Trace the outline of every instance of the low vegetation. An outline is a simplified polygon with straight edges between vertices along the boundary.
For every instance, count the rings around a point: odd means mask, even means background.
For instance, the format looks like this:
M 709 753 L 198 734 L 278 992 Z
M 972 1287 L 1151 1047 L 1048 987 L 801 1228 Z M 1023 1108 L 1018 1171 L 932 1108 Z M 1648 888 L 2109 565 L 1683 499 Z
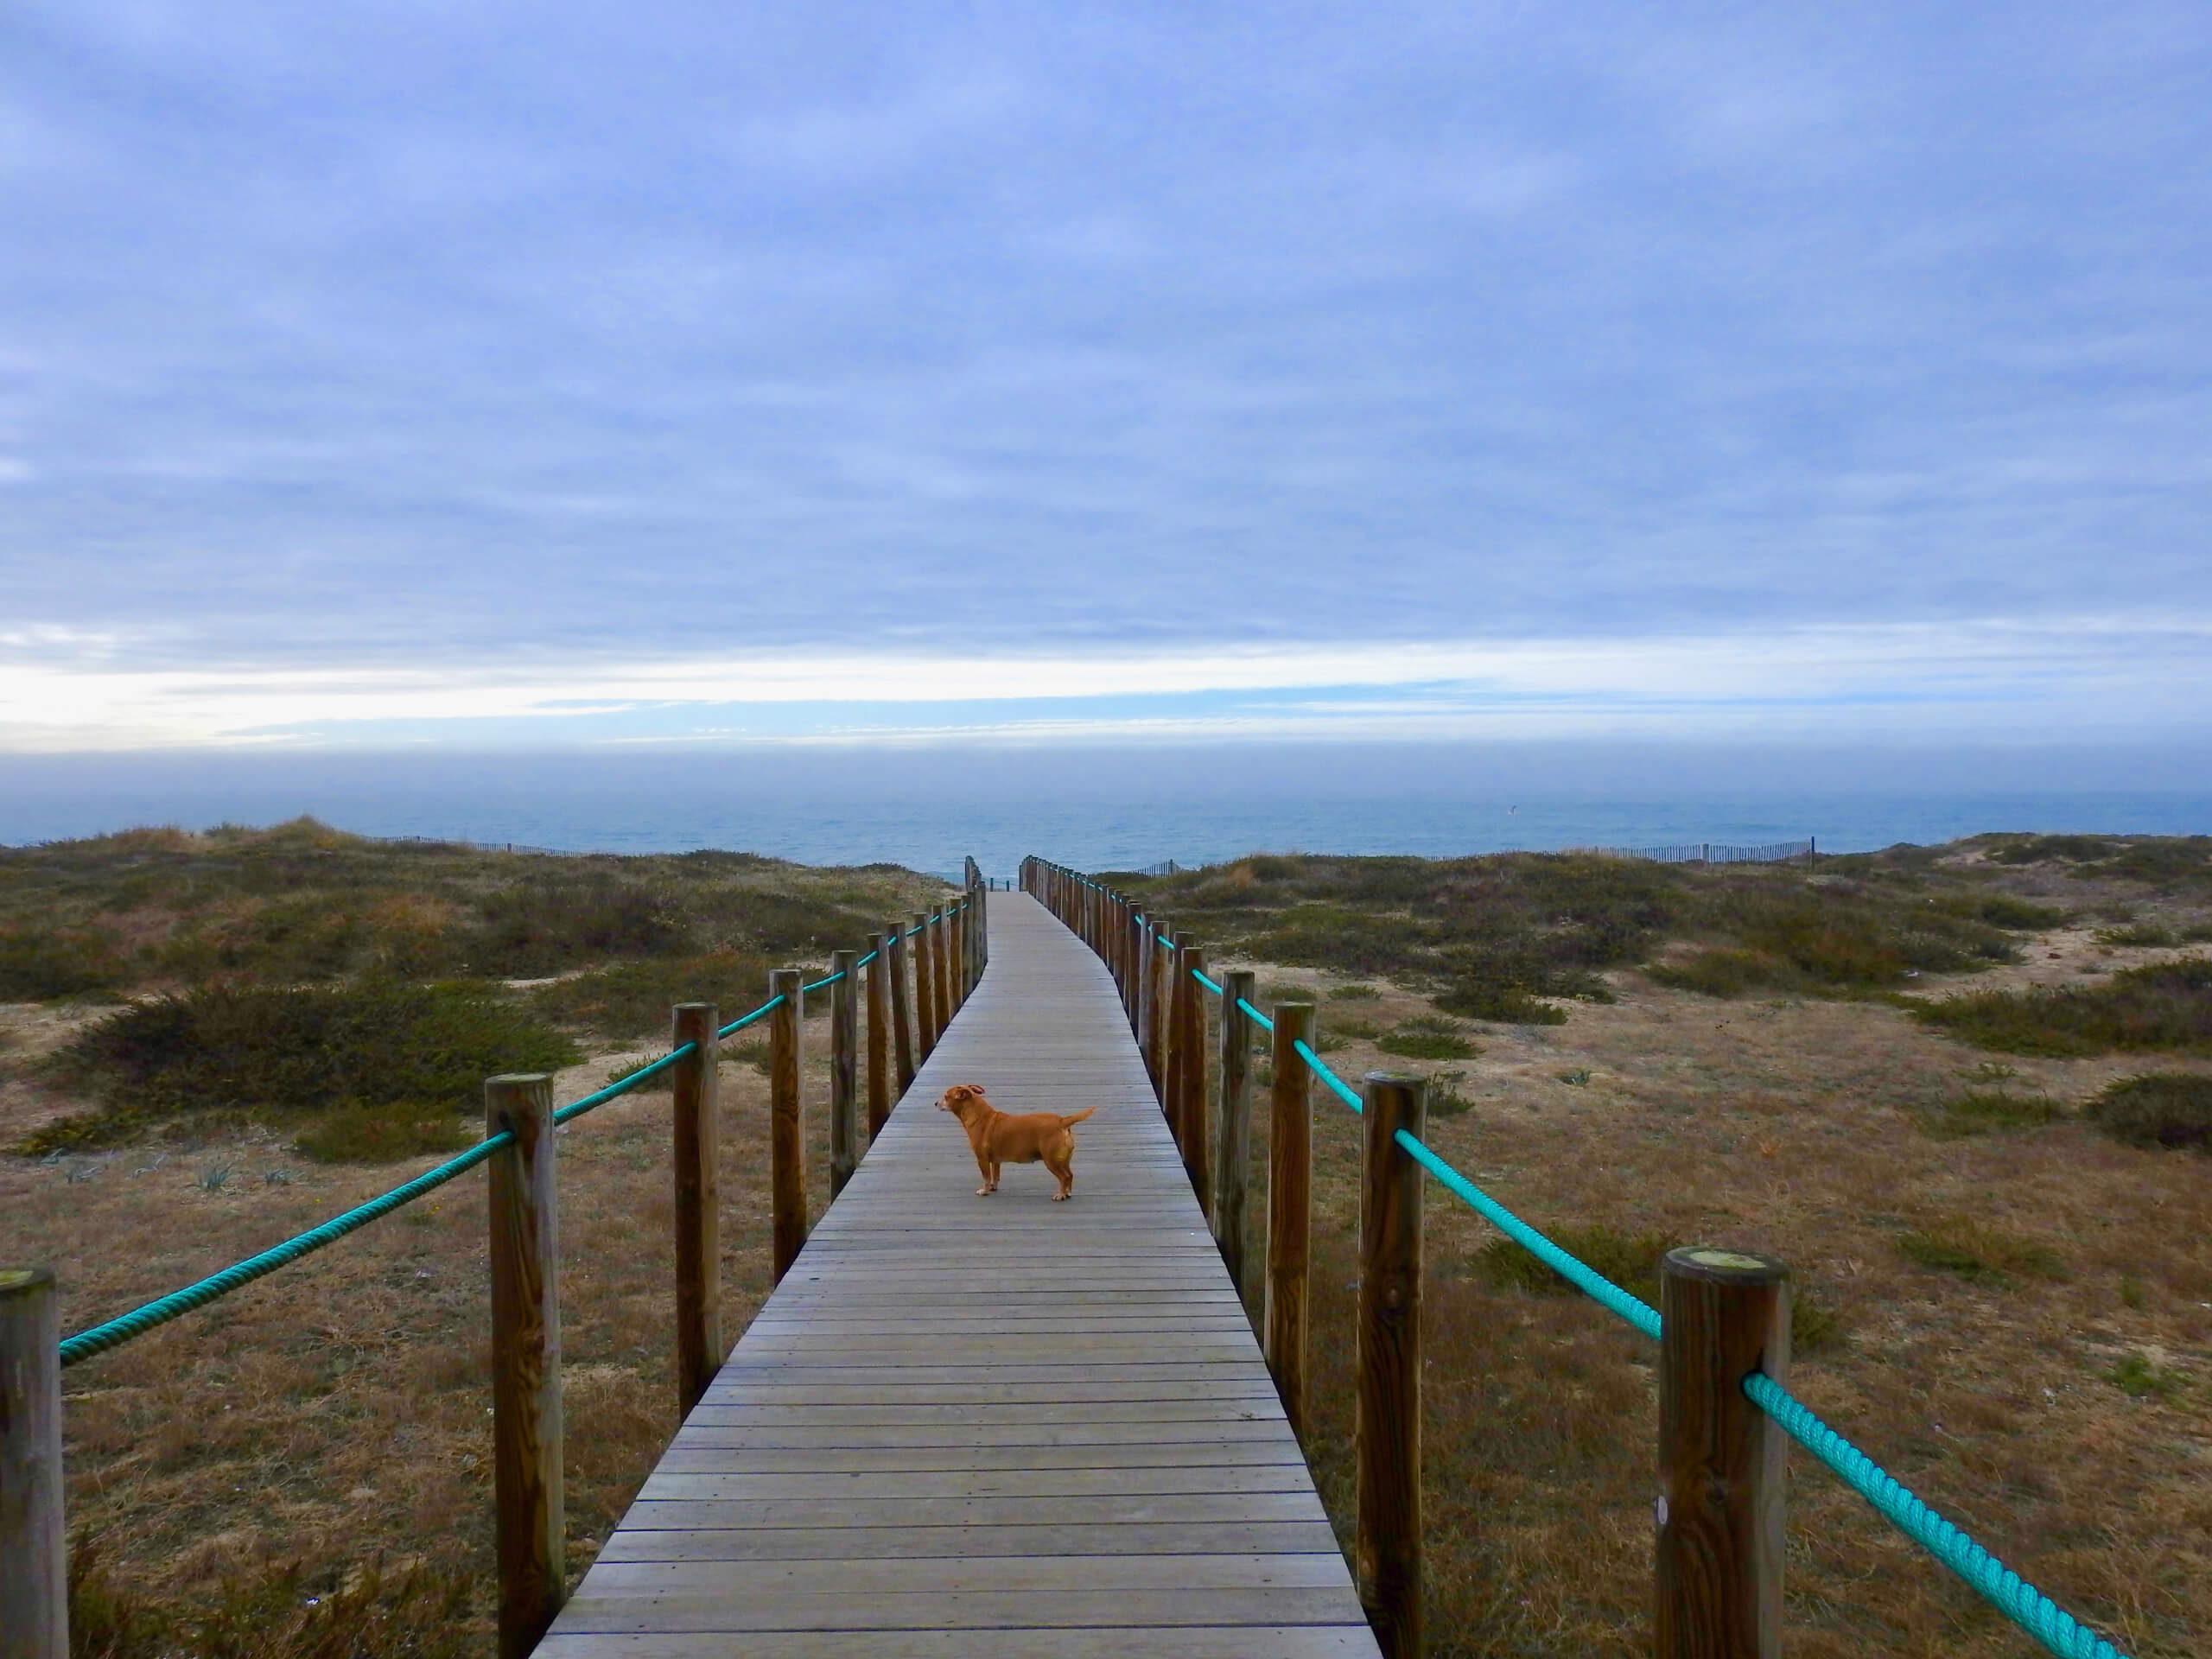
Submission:
M 582 1058 L 573 1042 L 499 997 L 467 985 L 375 983 L 349 987 L 213 985 L 129 1005 L 88 1027 L 46 1063 L 46 1074 L 99 1103 L 99 1109 L 50 1123 L 22 1143 L 27 1153 L 101 1144 L 188 1113 L 326 1113 L 308 1140 L 328 1155 L 350 1139 L 377 1145 L 405 1131 L 367 1128 L 371 1112 L 410 1125 L 480 1107 L 483 1078 L 500 1071 L 556 1070 Z
M 2212 1070 L 2191 1051 L 1977 1052 L 1910 1005 L 2107 992 L 2171 957 L 2212 902 L 2193 844 L 2002 836 L 1776 868 L 1697 870 L 1532 856 L 1443 861 L 1259 858 L 1146 884 L 1220 963 L 1257 968 L 1268 1000 L 1314 1001 L 1347 1078 L 1374 1064 L 1427 1075 L 1429 1139 L 1472 1179 L 1647 1298 L 1671 1242 L 1765 1250 L 1791 1263 L 1798 1388 L 1822 1414 L 2139 1659 L 2186 1659 L 2212 1626 L 2212 1499 L 2185 1447 L 2211 1436 L 2211 1194 L 2188 1135 Z M 114 1659 L 344 1653 L 348 1658 L 486 1650 L 491 1547 L 480 1200 L 441 1195 L 71 1376 L 69 1472 L 82 1625 Z M 599 863 L 356 845 L 294 826 L 257 851 L 219 835 L 0 854 L 0 932 L 38 937 L 44 916 L 120 976 L 0 1017 L 0 1141 L 102 1106 L 60 1054 L 120 1008 L 213 990 L 448 986 L 594 1057 L 563 1080 L 569 1097 L 655 1055 L 677 996 L 752 1007 L 769 963 L 804 964 L 916 907 L 935 885 L 891 872 L 799 870 L 736 858 L 605 861 L 622 894 L 588 897 Z M 1432 1659 L 1648 1652 L 1653 1349 L 1431 1185 L 1424 1392 Z M 397 1173 L 353 1160 L 477 1127 L 476 1084 L 459 1101 L 260 1107 L 0 1162 L 0 1255 L 57 1262 L 72 1329 L 224 1264 L 391 1185 Z M 583 1119 L 561 1141 L 565 1379 L 570 1416 L 570 1572 L 587 1565 L 671 1432 L 665 1096 L 639 1094 Z M 1807 1458 L 1792 1455 L 1789 1647 L 1803 1659 L 1892 1651 L 2009 1659 L 2019 1638 Z M 1360 1119 L 1314 1091 L 1314 1463 L 1324 1500 L 1349 1539 Z M 722 1071 L 726 1274 L 734 1329 L 766 1293 L 764 1049 L 741 1039 Z M 532 874 L 586 891 L 592 926 L 565 936 L 554 902 L 486 898 Z M 1768 959 L 1726 996 L 1656 973 L 1734 951 Z M 815 1203 L 826 1198 L 823 1044 L 807 1058 Z M 1468 1042 L 1471 1057 L 1388 1058 L 1383 1039 L 1409 1027 Z M 170 942 L 220 934 L 237 952 L 194 979 Z M 779 892 L 828 930 L 767 944 Z M 343 890 L 355 860 L 393 903 L 383 910 Z M 180 883 L 198 858 L 218 897 L 188 911 Z M 571 958 L 533 955 L 547 934 L 597 942 Z M 367 917 L 365 934 L 309 924 L 315 915 Z
M 1433 1017 L 1417 1017 L 1401 1023 L 1376 1039 L 1377 1047 L 1386 1053 L 1411 1058 L 1435 1060 L 1469 1058 L 1481 1052 L 1478 1046 L 1467 1039 L 1459 1027 L 1451 1021 Z
M 2017 1274 L 2061 1281 L 2069 1276 L 2063 1260 L 2051 1249 L 1980 1221 L 1952 1217 L 1932 1221 L 1920 1228 L 1900 1232 L 1894 1242 L 1904 1258 L 1922 1267 L 1954 1274 L 1969 1281 L 2007 1287 Z
M 647 856 L 510 855 L 438 842 L 375 842 L 304 818 L 269 830 L 155 830 L 0 850 L 0 1001 L 160 992 L 219 980 L 279 984 L 351 982 L 363 978 L 512 980 L 566 975 L 586 966 L 733 953 L 785 965 L 859 940 L 943 891 L 942 884 L 896 868 L 818 869 L 723 851 Z
M 2158 1050 L 2212 1055 L 2212 958 L 2196 957 L 2120 969 L 2094 985 L 1965 992 L 1916 1007 L 1916 1017 L 1976 1046 L 2015 1054 L 2064 1057 Z
M 2114 1139 L 2133 1147 L 2167 1148 L 2190 1147 L 2212 1154 L 2212 1075 L 2199 1073 L 2154 1073 L 2129 1077 L 2111 1084 L 2088 1104 L 2084 1114 Z

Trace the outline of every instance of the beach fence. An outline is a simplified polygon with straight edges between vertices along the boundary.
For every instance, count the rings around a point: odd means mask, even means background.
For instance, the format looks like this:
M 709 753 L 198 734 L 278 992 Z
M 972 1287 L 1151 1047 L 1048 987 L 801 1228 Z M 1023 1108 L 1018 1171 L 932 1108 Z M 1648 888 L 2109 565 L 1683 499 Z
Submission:
M 2125 1659 L 2125 1656 L 1925 1503 L 1790 1391 L 1790 1271 L 1773 1257 L 1726 1249 L 1675 1249 L 1663 1259 L 1658 1308 L 1615 1284 L 1471 1181 L 1424 1141 L 1427 1079 L 1372 1072 L 1356 1090 L 1320 1058 L 1315 1004 L 1285 1001 L 1262 1010 L 1250 969 L 1210 974 L 1201 941 L 1083 872 L 1032 858 L 1022 883 L 1101 957 L 1113 978 L 1202 1211 L 1238 1287 L 1260 1278 L 1263 1353 L 1294 1430 L 1310 1433 L 1311 1103 L 1315 1087 L 1363 1119 L 1358 1232 L 1361 1268 L 1356 1318 L 1355 1567 L 1358 1592 L 1385 1659 L 1410 1659 L 1422 1651 L 1421 1316 L 1423 1177 L 1476 1211 L 1596 1304 L 1658 1346 L 1653 1652 L 1661 1659 L 1777 1659 L 1781 1652 L 1788 1443 L 1808 1452 L 1904 1534 L 2060 1659 Z M 1269 1137 L 1264 1247 L 1249 1248 L 1246 1198 L 1255 1049 L 1268 1039 Z M 1209 1042 L 1205 996 L 1219 1002 L 1218 1042 Z
M 1565 849 L 1581 854 L 1672 864 L 1701 863 L 1706 865 L 1779 863 L 1802 859 L 1810 863 L 1817 859 L 1817 837 L 1808 836 L 1802 839 L 1752 845 L 1734 845 L 1706 842 L 1643 848 L 1583 846 Z
M 375 1198 L 202 1280 L 65 1338 L 60 1333 L 57 1281 L 49 1268 L 0 1268 L 0 1659 L 69 1659 L 60 1373 L 228 1294 L 420 1198 L 480 1165 L 487 1165 L 495 1518 L 499 1659 L 523 1659 L 549 1626 L 566 1596 L 556 1130 L 658 1077 L 671 1094 L 677 1381 L 683 1412 L 696 1404 L 726 1355 L 719 1309 L 718 1047 L 726 1039 L 766 1021 L 769 1060 L 772 1269 L 780 1282 L 808 1236 L 799 1051 L 804 998 L 830 995 L 831 1195 L 853 1177 L 864 1122 L 872 1141 L 982 976 L 988 957 L 984 876 L 969 858 L 957 896 L 832 955 L 830 973 L 810 982 L 798 968 L 772 971 L 766 1002 L 724 1024 L 712 1003 L 675 1006 L 670 1052 L 556 1109 L 550 1075 L 505 1075 L 485 1082 L 486 1138 L 471 1148 Z

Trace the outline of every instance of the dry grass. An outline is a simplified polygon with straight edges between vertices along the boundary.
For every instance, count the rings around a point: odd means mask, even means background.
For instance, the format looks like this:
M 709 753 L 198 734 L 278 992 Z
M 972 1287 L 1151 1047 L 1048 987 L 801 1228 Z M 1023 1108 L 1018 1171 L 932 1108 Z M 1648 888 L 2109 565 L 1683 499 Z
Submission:
M 1797 1391 L 1903 1479 L 2142 1659 L 2179 1659 L 2212 1649 L 2212 1193 L 2199 1154 L 2119 1145 L 2075 1109 L 2145 1065 L 2141 1058 L 2025 1056 L 2000 1066 L 1882 1002 L 1773 997 L 1720 1001 L 1613 966 L 1598 1000 L 1562 1002 L 1563 1024 L 1469 1024 L 1479 1056 L 1438 1062 L 1384 1057 L 1376 1039 L 1433 1012 L 1433 983 L 1364 968 L 1250 961 L 1217 951 L 1216 967 L 1259 966 L 1268 994 L 1313 999 L 1338 1072 L 1415 1069 L 1443 1080 L 1466 1109 L 1432 1115 L 1429 1139 L 1460 1167 L 1540 1227 L 1736 1244 L 1781 1255 L 1844 1335 L 1802 1355 Z M 481 1175 L 475 1175 L 313 1258 L 66 1376 L 73 1531 L 98 1546 L 99 1586 L 146 1627 L 231 1604 L 288 1644 L 237 1650 L 317 1652 L 306 1600 L 352 1596 L 364 1655 L 406 1652 L 412 1611 L 465 1605 L 461 1651 L 486 1651 L 491 1559 Z M 1649 1345 L 1587 1302 L 1484 1272 L 1494 1232 L 1431 1187 L 1426 1448 L 1433 1655 L 1630 1655 L 1647 1649 L 1655 1404 Z M 168 1149 L 128 1148 L 50 1163 L 0 1160 L 0 1258 L 55 1263 L 72 1330 L 174 1287 L 384 1189 L 409 1171 L 308 1164 L 279 1136 L 242 1131 Z M 571 1567 L 586 1565 L 673 1429 L 664 1094 L 620 1099 L 570 1128 L 561 1144 Z M 1882 1652 L 1993 1659 L 2035 1649 L 1807 1457 L 1795 1456 L 1790 1506 L 1789 1652 L 1804 1659 Z M 1349 1540 L 1357 1121 L 1316 1091 L 1315 1466 L 1325 1497 Z M 1974 860 L 2026 899 L 2095 910 L 1971 982 L 2022 988 L 2160 958 L 2157 948 L 2100 942 L 2090 922 L 2165 900 L 2112 874 L 2123 857 L 2164 869 L 2141 846 L 2085 866 Z M 726 1319 L 735 1329 L 766 1294 L 766 1081 L 734 1052 L 723 1069 Z M 1985 1277 L 1914 1260 L 1899 1245 L 1911 1233 L 2023 1252 Z M 7 1014 L 17 1072 L 86 1017 L 64 1006 Z M 1925 1126 L 1977 1093 L 2056 1103 L 2058 1114 L 1979 1112 L 1973 1133 L 1933 1136 Z M 0 1083 L 0 1140 L 12 1140 L 58 1105 L 22 1081 Z M 817 1209 L 827 1198 L 819 1063 L 809 1079 Z M 563 1076 L 564 1100 L 633 1062 L 636 1045 Z M 117 1643 L 118 1656 L 207 1650 L 158 1632 Z M 1246 885 L 1265 893 L 1295 865 L 1256 861 Z M 2212 1064 L 2159 1061 L 2162 1074 L 2204 1077 Z M 2158 912 L 2177 934 L 2196 912 Z
M 405 1610 L 461 1606 L 460 1653 L 487 1651 L 492 1575 L 485 1222 L 481 1172 L 257 1284 L 65 1374 L 70 1526 L 79 1548 L 95 1551 L 82 1611 L 124 1635 L 100 1649 L 120 1655 L 318 1651 L 305 1624 L 291 1645 L 227 1646 L 217 1637 L 350 1592 L 359 1656 L 429 1651 Z M 143 1146 L 51 1162 L 0 1160 L 0 1260 L 50 1262 L 61 1276 L 65 1330 L 75 1330 L 210 1272 L 391 1186 L 416 1166 L 327 1166 L 303 1161 L 282 1135 L 251 1130 L 156 1151 Z M 674 1431 L 666 1093 L 624 1096 L 564 1129 L 560 1142 L 569 1533 L 572 1570 L 582 1572 Z M 722 1068 L 725 1328 L 741 1330 L 767 1292 L 766 1083 L 749 1066 Z M 827 1203 L 826 1068 L 815 1058 L 808 1080 L 815 1213 Z M 559 1099 L 585 1093 L 621 1064 L 581 1066 L 562 1074 Z M 211 1192 L 200 1177 L 226 1166 L 232 1176 Z
M 1562 1235 L 1731 1243 L 1780 1255 L 1836 1328 L 1802 1350 L 1794 1383 L 1808 1403 L 2003 1558 L 2142 1659 L 2179 1659 L 2212 1650 L 2212 1194 L 2199 1155 L 2118 1146 L 2076 1112 L 1985 1111 L 1968 1133 L 1935 1137 L 1925 1126 L 1977 1091 L 2078 1106 L 2136 1065 L 2113 1058 L 2031 1058 L 1998 1067 L 1884 1003 L 1789 998 L 1722 1002 L 1616 970 L 1613 1004 L 1568 1003 L 1565 1026 L 1479 1026 L 1480 1058 L 1412 1067 L 1357 1039 L 1330 1061 L 1350 1081 L 1372 1067 L 1448 1077 L 1473 1109 L 1431 1120 L 1428 1139 L 1458 1166 L 1533 1223 Z M 1433 1185 L 1427 1206 L 1426 1481 L 1432 1655 L 1632 1655 L 1648 1650 L 1656 1401 L 1650 1345 L 1592 1304 L 1484 1271 L 1498 1235 Z M 1802 1452 L 1792 1455 L 1788 1650 L 1809 1659 L 1886 1652 L 1996 1658 L 2041 1651 Z M 1358 1126 L 1317 1088 L 1315 1335 L 1319 1430 L 1313 1452 L 1325 1497 L 1349 1545 Z M 2111 957 L 2086 928 L 2035 943 L 2031 962 L 1995 971 L 2012 983 L 2058 982 Z M 1370 1029 L 1419 1016 L 1427 997 L 1359 969 L 1382 996 L 1357 1005 Z M 1338 974 L 1230 959 L 1319 1002 L 1325 1032 Z M 1980 1249 L 1987 1273 L 1923 1264 L 1899 1247 L 1906 1234 Z

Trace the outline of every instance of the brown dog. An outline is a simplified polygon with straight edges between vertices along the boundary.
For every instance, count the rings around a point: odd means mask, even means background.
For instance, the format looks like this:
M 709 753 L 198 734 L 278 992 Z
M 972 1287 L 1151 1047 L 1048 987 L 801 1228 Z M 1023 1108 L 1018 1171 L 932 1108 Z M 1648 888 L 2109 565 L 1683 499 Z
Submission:
M 1096 1108 L 1071 1115 L 1045 1112 L 1020 1115 L 1002 1114 L 989 1105 L 981 1085 L 960 1084 L 949 1089 L 938 1103 L 939 1109 L 953 1113 L 963 1124 L 984 1180 L 977 1195 L 988 1195 L 997 1188 L 1001 1163 L 1044 1161 L 1058 1182 L 1055 1202 L 1071 1198 L 1072 1187 L 1073 1126 L 1092 1116 Z

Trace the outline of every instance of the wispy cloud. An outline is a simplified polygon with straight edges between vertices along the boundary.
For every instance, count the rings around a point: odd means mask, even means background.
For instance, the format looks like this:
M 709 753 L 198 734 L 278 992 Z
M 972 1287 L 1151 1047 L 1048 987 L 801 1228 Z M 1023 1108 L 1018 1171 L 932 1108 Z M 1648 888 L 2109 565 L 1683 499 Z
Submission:
M 1963 728 L 2048 706 L 2069 718 L 2195 720 L 2153 671 L 2202 678 L 2202 636 L 2126 620 L 2212 615 L 2212 25 L 2187 3 L 2017 7 L 2001 25 L 1910 5 L 1710 14 L 1417 3 L 1172 12 L 1088 4 L 748 10 L 682 3 L 643 18 L 578 4 L 316 8 L 31 1 L 0 19 L 0 636 L 10 744 L 356 741 L 368 728 L 609 735 L 622 710 L 920 701 L 993 661 L 991 701 L 1300 690 L 1315 707 L 1141 715 L 1397 733 L 1425 721 L 1534 719 L 1453 699 L 1551 697 L 1565 720 L 1787 718 L 1873 721 L 1882 685 Z M 1362 713 L 1317 686 L 1470 687 Z M 912 671 L 895 687 L 867 677 L 887 654 Z M 598 715 L 556 707 L 566 675 Z
M 2212 643 L 2212 620 L 2111 618 L 2056 630 L 2038 623 L 1836 627 L 1730 636 L 1392 643 L 1045 657 L 897 652 L 585 662 L 571 671 L 482 661 L 453 666 L 137 671 L 117 666 L 91 641 L 67 664 L 28 656 L 0 668 L 0 747 L 34 750 L 214 745 L 698 743 L 1185 740 L 1194 737 L 1446 737 L 1821 731 L 2090 733 L 2196 720 L 2199 665 Z

